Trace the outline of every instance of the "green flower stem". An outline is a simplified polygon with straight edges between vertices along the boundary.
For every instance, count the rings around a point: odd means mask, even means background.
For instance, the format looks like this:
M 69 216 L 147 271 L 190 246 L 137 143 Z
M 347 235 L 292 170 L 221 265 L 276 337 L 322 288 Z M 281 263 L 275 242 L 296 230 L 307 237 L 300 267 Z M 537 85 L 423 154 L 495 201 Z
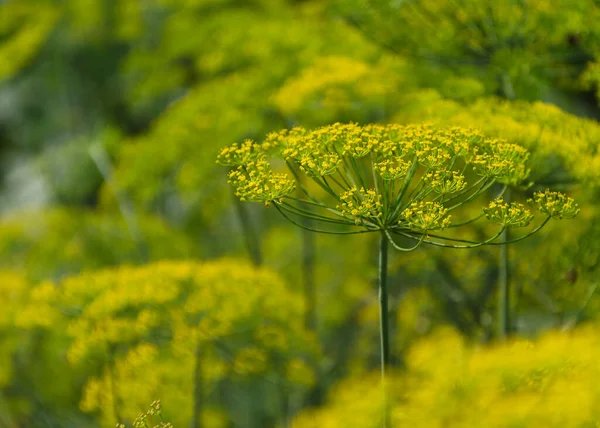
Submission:
M 302 230 L 303 246 L 303 257 L 302 261 L 303 269 L 303 275 L 305 302 L 305 327 L 310 331 L 317 331 L 317 302 L 314 273 L 315 271 L 315 238 L 313 232 L 304 229 Z M 304 219 L 304 223 L 306 226 L 310 226 L 312 222 L 308 219 Z
M 390 218 L 394 219 L 398 215 L 400 211 L 401 207 L 400 203 L 406 192 L 413 178 L 416 171 L 418 165 L 418 161 L 416 156 L 415 156 L 411 165 L 404 179 L 403 184 L 398 194 L 394 203 L 395 207 L 396 207 Z
M 316 332 L 317 326 L 317 311 L 315 281 L 315 237 L 312 231 L 301 229 L 302 237 L 302 267 L 303 273 L 304 309 L 304 323 L 307 330 Z M 311 227 L 314 221 L 305 214 L 313 214 L 311 204 L 304 211 L 299 208 L 305 215 L 302 220 L 305 227 Z
M 335 224 L 347 226 L 358 227 L 354 220 L 349 219 L 341 213 L 336 214 L 343 219 L 336 219 L 319 215 L 320 214 L 313 214 L 302 209 L 285 202 L 276 203 L 283 209 L 292 214 L 302 217 L 307 217 L 314 220 Z M 368 221 L 363 220 L 362 226 L 366 226 L 370 227 L 374 230 L 378 230 L 378 225 Z
M 194 394 L 192 418 L 191 428 L 202 428 L 203 425 L 202 420 L 203 398 L 202 360 L 202 350 L 199 344 L 196 347 L 194 357 L 194 371 L 193 376 L 194 389 L 193 394 Z
M 115 354 L 114 345 L 110 345 L 108 352 L 108 367 L 109 373 L 110 393 L 112 396 L 112 407 L 113 415 L 116 421 L 121 421 L 119 401 L 117 387 L 116 371 L 115 358 Z
M 498 301 L 498 330 L 500 339 L 505 340 L 510 333 L 510 275 L 508 261 L 508 245 L 502 245 L 500 249 L 499 266 L 499 278 Z M 505 229 L 500 238 L 501 242 L 505 244 L 509 239 L 508 229 Z
M 306 200 L 293 197 L 288 195 L 289 196 L 285 196 L 285 200 L 289 199 L 295 201 L 306 204 L 321 208 L 339 217 L 341 217 L 345 219 L 347 218 L 344 214 L 339 211 L 329 207 L 326 205 L 320 203 L 316 203 L 311 201 Z M 290 205 L 292 204 L 288 204 L 286 205 Z
M 336 200 L 340 200 L 338 195 L 331 187 L 328 183 L 325 176 L 321 177 L 313 177 L 314 181 L 318 183 L 322 188 Z
M 294 177 L 296 182 L 303 193 L 310 199 L 315 203 L 319 204 L 320 205 L 325 205 L 321 203 L 320 203 L 317 198 L 314 197 L 303 184 L 303 182 L 300 176 L 297 171 L 293 168 L 292 164 L 288 161 L 286 161 L 289 170 L 290 170 Z
M 489 183 L 485 183 L 485 180 L 484 182 L 480 188 L 474 193 L 469 196 L 464 200 L 450 207 L 448 207 L 448 211 L 450 211 L 461 206 L 466 203 L 474 199 L 480 195 L 493 185 L 496 181 L 496 179 L 492 179 Z
M 294 214 L 307 217 L 311 219 L 329 223 L 348 225 L 355 225 L 354 221 L 347 220 L 335 219 L 328 217 L 323 216 L 301 208 L 295 206 L 288 203 L 284 201 L 285 202 L 280 203 L 281 207 Z M 340 217 L 342 216 L 340 213 Z
M 103 144 L 94 144 L 88 151 L 90 157 L 95 164 L 99 172 L 109 188 L 111 189 L 115 196 L 118 208 L 125 222 L 129 234 L 136 244 L 140 258 L 140 262 L 147 262 L 149 258 L 149 248 L 145 238 L 142 234 L 139 226 L 134 205 L 124 192 L 120 189 L 114 179 L 114 169 L 109 155 Z
M 289 221 L 299 227 L 303 229 L 319 233 L 345 235 L 354 234 L 369 233 L 375 231 L 370 229 L 354 231 L 330 231 L 322 230 L 310 227 L 307 227 L 299 223 L 292 219 L 287 215 L 285 213 L 282 209 L 279 204 L 275 202 L 274 205 L 277 210 Z
M 343 169 L 341 167 L 337 169 L 337 172 L 339 176 L 344 184 L 346 189 L 352 188 L 355 184 L 351 177 L 351 176 L 348 175 L 343 173 Z M 352 183 L 354 184 L 350 184 L 350 180 Z
M 354 172 L 357 177 L 358 177 L 362 187 L 367 188 L 368 188 L 366 177 L 364 173 L 363 168 L 359 165 L 359 161 L 353 157 L 350 157 L 349 159 L 351 166 L 351 168 Z
M 384 401 L 384 428 L 390 428 L 388 398 L 386 382 L 387 373 L 389 369 L 390 361 L 389 329 L 388 308 L 387 271 L 388 259 L 388 239 L 384 231 L 381 231 L 380 236 L 378 281 L 380 312 L 380 341 L 381 363 L 381 370 L 383 387 Z
M 461 246 L 444 244 L 433 241 L 423 239 L 423 243 L 424 242 L 431 245 L 443 247 L 464 249 L 475 248 L 486 245 L 490 244 L 502 234 L 504 227 L 498 233 L 484 241 L 476 243 L 472 245 Z M 399 234 L 410 238 L 414 240 L 418 239 L 414 236 L 404 232 L 396 232 Z M 436 238 L 450 240 L 449 238 L 439 237 Z
M 242 229 L 247 250 L 254 265 L 259 267 L 262 263 L 262 256 L 259 241 L 253 228 L 245 205 L 236 197 L 234 197 L 234 202 L 238 216 Z
M 477 194 L 482 191 L 486 184 L 485 181 L 488 179 L 485 177 L 481 177 L 481 178 L 471 185 L 460 191 L 452 195 L 452 197 L 451 197 L 446 200 L 446 203 L 450 202 L 459 198 L 470 192 L 478 186 L 480 186 L 476 193 Z
M 502 234 L 502 230 L 491 238 L 485 241 L 466 246 L 458 246 L 440 243 L 434 241 L 424 240 L 423 242 L 430 245 L 449 248 L 463 249 L 474 248 L 485 245 L 504 245 L 518 242 L 527 238 L 538 232 L 538 231 L 544 227 L 551 218 L 550 216 L 547 216 L 545 220 L 536 228 L 527 234 L 520 237 L 502 242 L 490 242 L 497 238 Z M 428 234 L 429 237 L 458 242 L 475 242 L 471 241 L 463 240 Z M 405 232 L 397 231 L 391 229 L 392 232 L 415 240 L 420 239 L 415 236 Z
M 466 225 L 473 223 L 482 218 L 485 216 L 485 213 L 483 213 L 471 219 L 461 223 L 453 223 L 448 226 L 449 230 L 451 228 L 454 228 Z
M 425 176 L 430 172 L 430 168 L 427 168 L 420 177 L 418 181 L 414 186 L 411 191 L 406 198 L 410 201 L 414 201 L 418 199 L 417 198 L 421 193 L 427 186 L 425 182 Z
M 505 340 L 510 333 L 510 281 L 508 245 L 503 245 L 500 249 L 499 263 L 498 314 L 498 335 L 500 339 Z M 509 232 L 507 227 L 503 232 L 500 238 L 501 242 L 505 244 L 509 241 Z M 504 198 L 507 203 L 509 203 L 511 194 L 509 189 L 507 191 Z
M 424 239 L 426 235 L 425 232 L 421 237 L 421 238 L 417 243 L 417 244 L 412 247 L 408 248 L 404 248 L 397 245 L 392 238 L 388 230 L 384 231 L 390 243 L 396 250 L 403 252 L 410 252 L 415 250 L 420 246 Z

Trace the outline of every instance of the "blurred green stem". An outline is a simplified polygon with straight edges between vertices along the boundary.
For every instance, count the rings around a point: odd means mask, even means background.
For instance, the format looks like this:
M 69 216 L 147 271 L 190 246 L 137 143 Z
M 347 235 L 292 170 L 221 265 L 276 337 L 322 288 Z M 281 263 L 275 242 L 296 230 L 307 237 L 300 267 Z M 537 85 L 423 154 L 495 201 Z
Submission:
M 382 383 L 383 387 L 384 413 L 383 428 L 390 428 L 388 395 L 387 391 L 386 378 L 390 363 L 389 329 L 388 308 L 387 273 L 388 257 L 388 238 L 383 230 L 380 234 L 379 259 L 379 273 L 378 277 L 380 313 L 380 343 Z
M 510 280 L 509 263 L 508 244 L 500 246 L 499 269 L 498 322 L 498 335 L 501 340 L 505 340 L 510 333 Z M 505 243 L 510 240 L 508 228 L 505 228 L 500 237 L 500 242 Z M 511 194 L 510 189 L 507 189 L 504 196 L 505 202 L 510 203 Z
M 114 354 L 114 348 L 111 346 L 108 351 L 108 364 L 110 388 L 110 393 L 112 396 L 112 400 L 113 414 L 116 421 L 118 424 L 122 421 L 119 409 L 119 401 L 117 388 L 116 371 L 115 361 Z
M 241 225 L 247 250 L 250 257 L 254 265 L 258 266 L 262 265 L 262 257 L 259 240 L 251 223 L 249 214 L 245 205 L 238 198 L 234 196 L 234 202 Z
M 109 155 L 105 147 L 101 143 L 90 146 L 88 150 L 89 155 L 108 186 L 113 192 L 116 199 L 119 210 L 124 220 L 129 233 L 132 239 L 136 243 L 141 262 L 147 262 L 149 258 L 149 249 L 144 237 L 141 232 L 138 223 L 134 206 L 124 192 L 119 188 L 114 179 L 114 169 Z
M 194 368 L 194 376 L 193 380 L 194 384 L 193 416 L 192 417 L 191 428 L 202 428 L 203 425 L 202 420 L 203 396 L 203 391 L 202 384 L 203 386 L 202 371 L 202 350 L 199 344 L 196 347 L 194 357 L 195 357 Z
M 303 258 L 302 262 L 303 268 L 303 275 L 305 303 L 305 327 L 310 331 L 316 331 L 317 324 L 316 303 L 316 294 L 314 273 L 315 269 L 315 237 L 313 232 L 306 230 L 302 230 L 303 235 Z M 303 221 L 307 227 L 310 227 L 312 221 L 305 217 Z

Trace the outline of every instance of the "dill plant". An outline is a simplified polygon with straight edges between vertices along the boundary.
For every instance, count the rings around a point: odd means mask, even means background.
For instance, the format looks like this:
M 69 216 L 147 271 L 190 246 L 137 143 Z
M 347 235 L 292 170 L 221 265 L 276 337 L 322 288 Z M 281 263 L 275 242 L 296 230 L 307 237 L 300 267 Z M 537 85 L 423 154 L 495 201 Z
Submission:
M 537 206 L 543 218 L 537 225 L 521 236 L 505 242 L 497 240 L 506 229 L 530 226 L 533 219 L 530 209 L 520 202 L 503 202 L 502 195 L 508 186 L 524 183 L 530 174 L 526 164 L 530 153 L 521 146 L 496 138 L 488 138 L 477 130 L 455 127 L 439 128 L 426 125 L 359 125 L 337 123 L 310 131 L 301 127 L 270 133 L 261 144 L 250 140 L 224 148 L 216 162 L 233 168 L 229 174 L 229 181 L 242 201 L 260 202 L 273 207 L 295 225 L 315 232 L 335 234 L 379 233 L 379 283 L 381 366 L 383 379 L 390 364 L 387 269 L 389 245 L 401 252 L 413 251 L 423 244 L 447 248 L 468 249 L 489 245 L 501 245 L 523 240 L 541 229 L 549 220 L 574 217 L 579 210 L 575 202 L 561 193 L 548 191 L 535 193 L 529 204 Z M 498 230 L 486 239 L 470 240 L 460 238 L 460 227 L 484 219 L 496 225 Z M 481 213 L 471 218 L 457 221 L 462 207 L 481 204 Z M 502 184 L 502 190 L 490 199 L 487 191 L 495 184 Z M 302 217 L 322 225 L 309 228 L 301 222 Z M 304 185 L 307 176 L 312 186 Z M 286 164 L 290 173 L 281 171 Z
M 203 426 L 203 421 L 230 419 L 238 425 L 233 410 L 211 399 L 209 392 L 218 387 L 226 389 L 236 384 L 262 390 L 261 403 L 285 402 L 302 394 L 315 383 L 316 376 L 312 368 L 320 353 L 316 338 L 303 325 L 301 300 L 277 275 L 265 268 L 256 268 L 242 261 L 232 259 L 201 263 L 190 261 L 162 261 L 139 266 L 127 266 L 87 272 L 65 278 L 58 287 L 50 282 L 42 283 L 34 289 L 16 319 L 16 324 L 22 327 L 59 330 L 64 353 L 72 371 L 85 370 L 85 382 L 79 404 L 83 412 L 96 413 L 103 424 L 108 425 L 123 421 L 123 415 L 134 415 L 156 397 L 169 395 L 164 411 L 175 425 Z M 285 419 L 289 416 L 263 407 L 257 412 L 265 412 L 262 418 Z M 260 386 L 266 379 L 269 389 Z

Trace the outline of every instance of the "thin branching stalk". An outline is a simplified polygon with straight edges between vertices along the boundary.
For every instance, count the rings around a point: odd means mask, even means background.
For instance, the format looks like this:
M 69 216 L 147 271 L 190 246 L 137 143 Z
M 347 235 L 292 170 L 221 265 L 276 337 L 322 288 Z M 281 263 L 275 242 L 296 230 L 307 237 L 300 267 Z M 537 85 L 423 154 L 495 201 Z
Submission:
M 504 244 L 500 246 L 499 267 L 499 279 L 498 302 L 498 322 L 499 338 L 505 340 L 510 333 L 510 279 L 509 262 L 508 245 L 505 244 L 510 241 L 508 228 L 505 228 L 500 236 L 500 242 Z M 505 194 L 505 200 L 510 203 L 510 190 L 507 190 Z
M 315 237 L 313 232 L 306 230 L 302 230 L 303 248 L 302 266 L 303 268 L 303 287 L 305 299 L 305 327 L 310 331 L 316 331 L 317 327 L 317 301 L 315 283 Z M 304 219 L 304 224 L 308 226 L 313 222 L 309 219 Z
M 258 266 L 262 265 L 262 255 L 259 241 L 256 233 L 252 225 L 248 211 L 246 207 L 239 199 L 234 197 L 234 202 L 244 238 L 247 251 L 254 265 Z
M 118 422 L 122 420 L 121 418 L 119 402 L 117 386 L 116 372 L 115 359 L 115 353 L 112 345 L 108 351 L 108 372 L 110 388 L 110 393 L 112 397 L 112 408 L 114 420 Z
M 149 257 L 148 255 L 149 249 L 144 237 L 141 232 L 133 204 L 126 194 L 119 188 L 114 179 L 114 168 L 111 162 L 110 157 L 105 148 L 102 144 L 95 144 L 89 148 L 88 152 L 90 157 L 96 166 L 103 179 L 112 191 L 115 196 L 119 210 L 125 222 L 129 234 L 131 238 L 136 244 L 141 262 L 147 262 Z
M 204 403 L 203 394 L 202 359 L 202 349 L 199 343 L 196 347 L 194 354 L 194 374 L 193 372 L 194 395 L 192 416 L 192 420 L 190 426 L 192 428 L 203 428 L 202 415 L 202 411 Z

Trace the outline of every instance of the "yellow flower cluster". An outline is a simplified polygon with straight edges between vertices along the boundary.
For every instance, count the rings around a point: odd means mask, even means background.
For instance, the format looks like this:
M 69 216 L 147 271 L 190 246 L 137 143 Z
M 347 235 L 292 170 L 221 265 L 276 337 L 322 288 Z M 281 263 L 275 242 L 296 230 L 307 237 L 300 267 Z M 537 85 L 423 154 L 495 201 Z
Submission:
M 218 163 L 225 166 L 237 166 L 245 164 L 255 159 L 256 145 L 252 140 L 247 139 L 242 144 L 235 143 L 229 147 L 226 147 L 221 150 L 217 158 Z
M 455 332 L 447 327 L 415 343 L 406 359 L 407 371 L 390 376 L 388 391 L 393 426 L 428 427 L 547 427 L 552 428 L 594 426 L 600 424 L 600 412 L 597 405 L 600 395 L 600 369 L 596 361 L 600 348 L 598 325 L 588 325 L 569 332 L 552 331 L 534 340 L 516 339 L 505 343 L 482 346 L 468 344 Z M 341 382 L 333 389 L 325 406 L 301 412 L 292 425 L 297 428 L 325 428 L 343 426 L 358 428 L 369 428 L 379 426 L 382 410 L 379 378 L 374 374 L 370 377 L 355 376 Z
M 138 267 L 126 266 L 81 274 L 64 279 L 58 287 L 50 283 L 42 284 L 33 291 L 24 312 L 42 314 L 44 319 L 37 322 L 40 327 L 60 328 L 67 335 L 67 357 L 70 363 L 78 366 L 101 363 L 105 366 L 102 374 L 87 379 L 80 407 L 87 412 L 101 411 L 103 420 L 114 424 L 111 403 L 117 402 L 129 413 L 159 394 L 169 394 L 169 420 L 178 423 L 189 419 L 188 410 L 192 408 L 193 372 L 198 348 L 202 351 L 202 378 L 206 384 L 218 382 L 229 376 L 234 380 L 246 381 L 256 376 L 275 376 L 291 388 L 306 388 L 314 382 L 314 360 L 320 353 L 316 338 L 304 328 L 302 299 L 288 289 L 283 281 L 269 269 L 258 269 L 236 259 L 203 263 L 162 261 Z M 189 393 L 178 392 L 180 387 Z
M 530 201 L 536 203 L 541 212 L 555 219 L 569 219 L 578 215 L 580 211 L 577 203 L 572 198 L 567 196 L 560 192 L 551 191 L 548 189 L 543 192 L 536 192 Z
M 340 196 L 341 205 L 336 206 L 343 214 L 351 216 L 355 219 L 356 224 L 360 224 L 362 219 L 369 219 L 373 220 L 382 216 L 381 207 L 382 207 L 381 198 L 374 190 L 353 187 L 347 191 L 343 192 Z
M 278 200 L 292 193 L 295 188 L 294 182 L 288 178 L 286 174 L 273 172 L 269 163 L 265 160 L 257 160 L 241 166 L 229 173 L 229 182 L 235 189 L 236 194 L 242 201 L 263 202 L 267 205 L 273 201 Z
M 533 216 L 530 212 L 523 204 L 516 202 L 507 203 L 501 198 L 491 201 L 488 207 L 484 207 L 483 210 L 487 219 L 504 227 L 525 227 L 529 225 L 533 218 Z
M 354 58 L 338 56 L 324 56 L 316 59 L 314 63 L 300 71 L 297 75 L 290 77 L 272 97 L 273 104 L 286 116 L 293 117 L 303 123 L 318 124 L 329 123 L 337 119 L 349 117 L 355 120 L 365 119 L 369 113 L 390 102 L 403 74 L 394 72 L 392 60 L 382 61 L 372 65 Z
M 447 228 L 450 224 L 450 216 L 446 216 L 448 211 L 441 203 L 429 201 L 422 202 L 414 202 L 402 212 L 402 218 L 399 222 L 402 226 L 406 226 L 408 229 L 419 232 L 426 232 L 432 230 L 442 230 Z
M 437 170 L 437 171 L 428 173 L 423 177 L 428 186 L 432 188 L 437 194 L 444 195 L 461 191 L 467 186 L 464 175 L 457 171 L 449 170 L 451 171 Z
M 351 225 L 346 217 L 352 217 L 354 223 L 371 229 L 404 227 L 413 232 L 448 228 L 447 210 L 456 208 L 474 199 L 494 183 L 519 184 L 528 177 L 528 150 L 499 138 L 488 138 L 476 130 L 457 127 L 437 127 L 426 124 L 410 125 L 364 125 L 336 123 L 309 131 L 301 127 L 270 133 L 262 144 L 246 141 L 241 145 L 235 144 L 221 151 L 219 162 L 227 165 L 237 164 L 251 155 L 252 160 L 238 166 L 229 176 L 230 182 L 236 189 L 236 194 L 244 200 L 270 203 L 275 200 L 277 209 L 284 214 L 304 215 L 338 224 Z M 271 158 L 283 159 L 299 184 L 299 188 L 311 201 L 288 197 L 295 188 L 293 181 L 283 174 L 273 174 L 269 163 Z M 299 176 L 303 171 L 322 192 L 318 199 L 313 195 Z M 473 172 L 483 178 L 469 187 L 465 177 Z M 314 205 L 328 210 L 327 219 L 314 211 Z M 453 194 L 454 205 L 444 206 L 444 197 Z M 310 212 L 298 206 L 307 202 L 313 205 Z M 323 198 L 333 197 L 335 205 Z
M 410 163 L 400 158 L 396 157 L 397 158 L 383 160 L 374 164 L 373 169 L 385 180 L 391 181 L 405 176 L 410 168 Z
M 412 114 L 402 113 L 395 118 L 399 121 L 428 120 L 440 126 L 454 124 L 477 127 L 491 137 L 500 137 L 505 138 L 527 149 L 534 155 L 531 164 L 538 176 L 549 172 L 548 168 L 564 166 L 571 175 L 584 182 L 596 185 L 600 182 L 600 154 L 595 150 L 596 142 L 600 137 L 600 126 L 596 121 L 569 114 L 552 105 L 541 102 L 509 101 L 490 97 L 480 99 L 468 106 L 442 99 L 438 96 L 433 99 L 428 99 L 425 106 Z

